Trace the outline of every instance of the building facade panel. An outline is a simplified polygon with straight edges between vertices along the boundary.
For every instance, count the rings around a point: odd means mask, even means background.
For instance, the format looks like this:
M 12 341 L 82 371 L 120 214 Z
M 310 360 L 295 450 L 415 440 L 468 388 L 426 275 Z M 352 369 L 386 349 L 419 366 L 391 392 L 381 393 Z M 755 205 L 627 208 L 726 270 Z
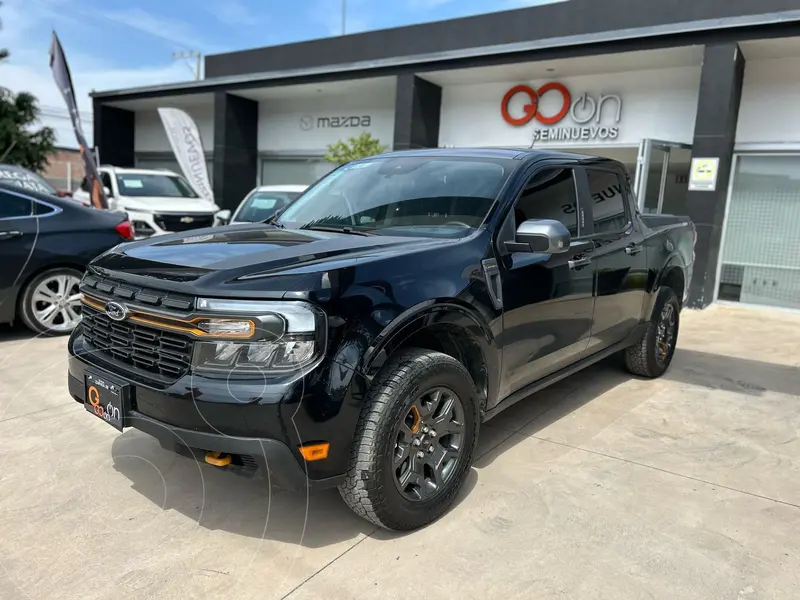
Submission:
M 259 151 L 272 154 L 289 153 L 304 153 L 321 156 L 326 152 L 327 146 L 341 140 L 367 132 L 391 149 L 394 141 L 394 89 L 388 88 L 365 93 L 330 95 L 320 93 L 318 97 L 304 97 L 293 99 L 262 100 L 259 105 L 258 140 Z
M 157 153 L 172 152 L 164 127 L 156 109 L 136 110 L 135 117 L 134 150 L 137 154 L 144 153 Z M 193 119 L 197 125 L 202 141 L 203 147 L 206 152 L 212 152 L 214 147 L 214 110 L 213 103 L 209 102 L 206 106 L 178 107 L 187 112 Z M 165 102 L 164 106 L 170 106 L 169 102 Z
M 643 137 L 687 143 L 692 142 L 699 92 L 700 70 L 698 66 L 645 71 L 565 77 L 558 79 L 444 86 L 442 93 L 442 107 L 439 146 L 517 146 L 554 147 L 638 146 Z M 526 107 L 537 103 L 535 116 L 525 123 L 515 124 L 525 118 Z M 530 90 L 538 94 L 532 100 Z
M 796 149 L 800 149 L 800 106 L 797 101 L 800 96 L 800 60 L 796 57 L 748 60 L 745 67 L 741 104 L 736 135 L 737 147 L 756 147 L 760 149 L 780 149 L 790 144 Z

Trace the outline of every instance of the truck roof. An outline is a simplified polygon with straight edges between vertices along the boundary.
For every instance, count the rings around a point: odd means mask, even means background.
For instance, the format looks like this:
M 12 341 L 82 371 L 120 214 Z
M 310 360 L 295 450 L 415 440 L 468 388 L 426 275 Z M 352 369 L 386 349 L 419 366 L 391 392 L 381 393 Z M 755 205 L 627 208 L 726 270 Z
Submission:
M 566 151 L 540 148 L 490 147 L 477 147 L 473 148 L 438 148 L 406 150 L 385 153 L 380 155 L 381 157 L 418 156 L 466 157 L 483 158 L 508 158 L 518 160 L 525 160 L 541 158 L 566 158 L 574 160 L 580 160 L 606 162 L 616 162 L 611 159 Z

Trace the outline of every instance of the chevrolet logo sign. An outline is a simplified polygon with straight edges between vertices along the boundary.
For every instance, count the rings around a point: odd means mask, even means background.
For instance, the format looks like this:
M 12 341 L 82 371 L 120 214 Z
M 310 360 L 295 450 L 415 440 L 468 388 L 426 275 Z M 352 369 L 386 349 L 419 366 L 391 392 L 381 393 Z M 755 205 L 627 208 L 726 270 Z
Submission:
M 182 223 L 191 223 L 195 221 L 194 217 L 189 216 L 185 216 L 180 219 L 181 224 Z

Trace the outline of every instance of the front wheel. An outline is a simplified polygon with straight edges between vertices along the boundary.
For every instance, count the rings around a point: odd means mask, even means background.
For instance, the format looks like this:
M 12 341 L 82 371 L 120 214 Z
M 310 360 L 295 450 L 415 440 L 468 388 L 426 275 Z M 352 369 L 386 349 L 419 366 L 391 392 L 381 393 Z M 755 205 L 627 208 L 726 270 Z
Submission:
M 54 268 L 41 273 L 32 279 L 25 288 L 21 296 L 19 309 L 20 317 L 27 327 L 41 335 L 66 335 L 72 332 L 80 321 L 80 296 L 79 285 L 82 273 L 72 268 Z
M 412 530 L 434 521 L 450 508 L 463 485 L 470 467 L 478 435 L 479 409 L 475 385 L 463 365 L 450 356 L 434 351 L 410 349 L 390 360 L 373 383 L 358 423 L 347 479 L 339 488 L 342 497 L 354 512 L 377 525 L 390 530 Z
M 625 361 L 627 369 L 633 374 L 650 378 L 660 377 L 668 368 L 672 360 L 676 346 L 679 328 L 680 304 L 674 290 L 670 288 L 662 288 L 658 294 L 648 327 L 639 341 L 625 350 Z

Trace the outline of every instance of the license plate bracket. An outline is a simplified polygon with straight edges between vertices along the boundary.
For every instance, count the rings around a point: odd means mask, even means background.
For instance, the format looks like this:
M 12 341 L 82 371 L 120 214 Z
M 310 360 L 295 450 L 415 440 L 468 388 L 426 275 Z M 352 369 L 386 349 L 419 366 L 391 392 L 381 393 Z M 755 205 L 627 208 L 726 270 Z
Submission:
M 121 431 L 128 425 L 128 417 L 130 410 L 130 385 L 116 380 L 112 377 L 95 373 L 87 369 L 84 376 L 85 382 L 85 397 L 84 406 L 86 410 Z

